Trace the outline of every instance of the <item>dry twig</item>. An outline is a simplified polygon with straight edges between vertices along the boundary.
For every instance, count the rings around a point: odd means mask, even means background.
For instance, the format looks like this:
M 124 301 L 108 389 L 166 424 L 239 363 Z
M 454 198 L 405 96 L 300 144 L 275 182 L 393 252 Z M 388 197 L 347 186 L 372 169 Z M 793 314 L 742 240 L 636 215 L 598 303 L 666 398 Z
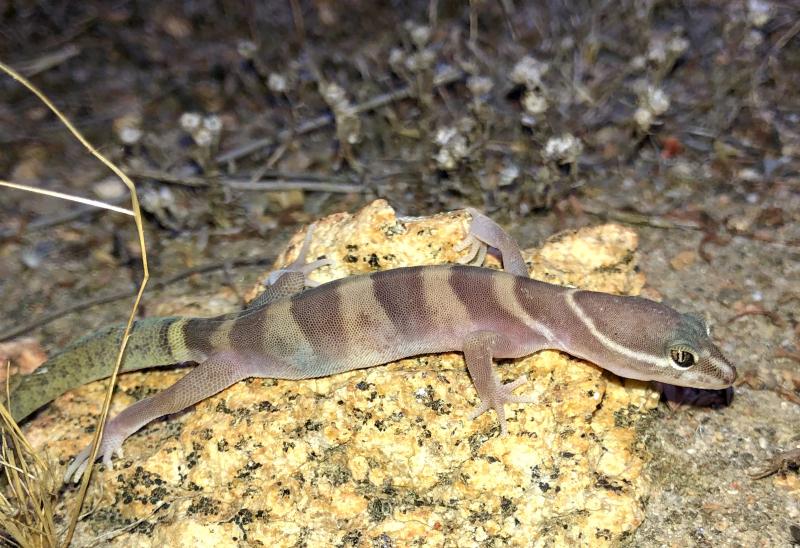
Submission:
M 12 228 L 0 229 L 0 238 L 10 238 L 23 231 L 30 232 L 47 229 L 73 221 L 85 215 L 99 214 L 105 210 L 92 206 L 79 206 L 73 210 L 57 215 L 47 216 L 41 217 L 25 224 L 18 230 Z M 111 205 L 118 205 L 130 199 L 129 196 L 125 195 L 105 202 Z
M 755 480 L 765 478 L 778 472 L 784 472 L 793 467 L 796 469 L 800 463 L 800 448 L 796 449 L 780 452 L 773 456 L 765 468 L 760 471 L 750 474 L 750 477 Z
M 238 178 L 230 178 L 222 177 L 216 180 L 221 184 L 229 188 L 237 190 L 276 191 L 299 190 L 305 190 L 325 192 L 336 192 L 345 193 L 362 192 L 367 188 L 362 185 L 350 183 L 328 182 L 322 176 L 298 174 L 296 178 L 292 177 L 280 178 L 274 180 L 254 181 L 246 177 Z M 208 178 L 199 176 L 180 176 L 158 170 L 146 169 L 127 170 L 130 174 L 172 184 L 176 184 L 193 187 L 206 187 L 210 186 Z

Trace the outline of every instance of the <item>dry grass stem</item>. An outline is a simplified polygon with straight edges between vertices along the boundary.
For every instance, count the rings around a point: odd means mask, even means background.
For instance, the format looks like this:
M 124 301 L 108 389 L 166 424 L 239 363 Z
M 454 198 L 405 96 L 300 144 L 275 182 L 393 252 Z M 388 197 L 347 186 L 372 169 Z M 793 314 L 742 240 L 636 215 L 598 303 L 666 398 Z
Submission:
M 131 212 L 135 222 L 141 254 L 143 277 L 124 330 L 114 369 L 109 381 L 99 423 L 94 436 L 88 466 L 83 476 L 78 497 L 73 510 L 66 535 L 60 544 L 66 546 L 71 543 L 87 491 L 93 468 L 108 416 L 113 391 L 134 320 L 145 288 L 150 276 L 140 207 L 135 185 L 126 174 L 91 145 L 63 113 L 36 87 L 10 66 L 0 62 L 0 69 L 16 80 L 37 97 L 54 113 L 61 122 L 86 149 L 123 181 L 130 193 L 132 208 Z M 43 506 L 36 505 L 32 515 L 22 514 L 22 508 L 9 508 L 9 512 L 3 512 L 0 516 L 0 530 L 7 531 L 10 535 L 19 534 L 20 544 L 28 537 L 28 533 L 39 536 L 43 539 L 41 543 L 31 545 L 55 545 L 57 541 L 52 525 L 52 506 L 49 498 L 42 498 Z M 17 481 L 16 485 L 11 482 L 10 487 L 12 493 L 31 493 L 41 492 L 47 484 L 47 478 L 53 473 L 43 466 L 31 469 L 32 476 L 19 474 L 9 467 L 10 479 Z M 13 427 L 11 439 L 25 440 L 23 434 L 6 410 L 2 409 L 4 421 L 8 419 Z M 17 515 L 25 515 L 33 520 L 20 529 L 19 522 L 11 517 Z M 24 462 L 17 459 L 10 463 L 22 467 Z M 30 498 L 17 499 L 17 505 L 21 504 L 20 500 L 30 501 Z M 55 197 L 67 199 L 67 195 Z M 52 194 L 36 189 L 43 194 Z M 31 447 L 25 442 L 25 447 Z
M 132 210 L 116 206 L 100 201 L 49 190 L 0 180 L 0 186 L 31 192 L 69 201 L 77 202 L 83 204 L 116 212 L 125 214 L 131 216 L 135 216 Z
M 4 405 L 0 404 L 0 465 L 2 469 L 0 482 L 5 483 L 0 493 L 0 543 L 30 547 L 56 546 L 56 538 L 53 514 L 53 509 L 60 483 L 53 472 L 30 445 Z

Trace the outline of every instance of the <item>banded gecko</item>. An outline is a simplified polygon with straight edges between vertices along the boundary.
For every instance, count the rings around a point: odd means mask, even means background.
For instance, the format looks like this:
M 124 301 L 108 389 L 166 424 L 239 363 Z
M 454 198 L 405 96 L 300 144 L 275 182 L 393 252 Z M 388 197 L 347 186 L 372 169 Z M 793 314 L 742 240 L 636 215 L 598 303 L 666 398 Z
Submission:
M 307 274 L 329 262 L 324 259 L 305 264 L 311 232 L 310 228 L 298 258 L 290 267 L 270 274 L 268 288 L 244 311 L 211 318 L 164 317 L 136 320 L 121 368 L 123 372 L 182 362 L 196 362 L 200 364 L 167 389 L 133 404 L 108 422 L 97 456 L 108 466 L 126 438 L 156 418 L 182 410 L 246 378 L 307 379 L 376 366 L 415 355 L 461 351 L 481 403 L 469 414 L 472 419 L 491 409 L 497 414 L 502 433 L 506 433 L 505 404 L 534 402 L 531 398 L 512 393 L 527 381 L 524 375 L 509 383 L 501 384 L 492 360 L 521 357 L 545 349 L 556 349 L 596 364 L 620 376 L 698 388 L 719 389 L 732 385 L 737 371 L 714 344 L 703 321 L 657 302 L 559 286 L 530 279 L 519 248 L 510 236 L 487 217 L 470 208 L 472 221 L 462 248 L 470 247 L 468 262 L 482 264 L 488 246 L 500 251 L 504 271 L 469 265 L 445 265 L 406 267 L 348 277 L 313 287 Z M 13 379 L 9 405 L 15 419 L 20 421 L 67 390 L 110 375 L 124 327 L 113 325 L 74 342 L 31 374 Z M 85 470 L 91 449 L 87 446 L 67 468 L 66 478 L 79 479 Z

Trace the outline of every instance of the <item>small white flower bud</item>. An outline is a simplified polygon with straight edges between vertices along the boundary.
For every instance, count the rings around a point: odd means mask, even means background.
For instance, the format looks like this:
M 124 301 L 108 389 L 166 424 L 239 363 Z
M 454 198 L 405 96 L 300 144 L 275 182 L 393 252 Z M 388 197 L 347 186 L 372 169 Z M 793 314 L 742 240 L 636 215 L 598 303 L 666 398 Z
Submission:
M 200 127 L 201 121 L 201 117 L 198 113 L 190 112 L 185 112 L 180 118 L 179 124 L 184 131 L 191 133 Z

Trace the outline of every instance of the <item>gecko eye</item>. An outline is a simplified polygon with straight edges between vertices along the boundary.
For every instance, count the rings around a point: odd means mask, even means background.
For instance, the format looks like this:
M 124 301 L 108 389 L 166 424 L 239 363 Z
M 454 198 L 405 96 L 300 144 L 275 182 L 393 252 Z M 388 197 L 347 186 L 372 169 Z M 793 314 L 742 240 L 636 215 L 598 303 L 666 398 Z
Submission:
M 695 354 L 683 347 L 675 347 L 670 349 L 670 358 L 675 366 L 684 369 L 688 368 L 695 364 L 697 360 Z

